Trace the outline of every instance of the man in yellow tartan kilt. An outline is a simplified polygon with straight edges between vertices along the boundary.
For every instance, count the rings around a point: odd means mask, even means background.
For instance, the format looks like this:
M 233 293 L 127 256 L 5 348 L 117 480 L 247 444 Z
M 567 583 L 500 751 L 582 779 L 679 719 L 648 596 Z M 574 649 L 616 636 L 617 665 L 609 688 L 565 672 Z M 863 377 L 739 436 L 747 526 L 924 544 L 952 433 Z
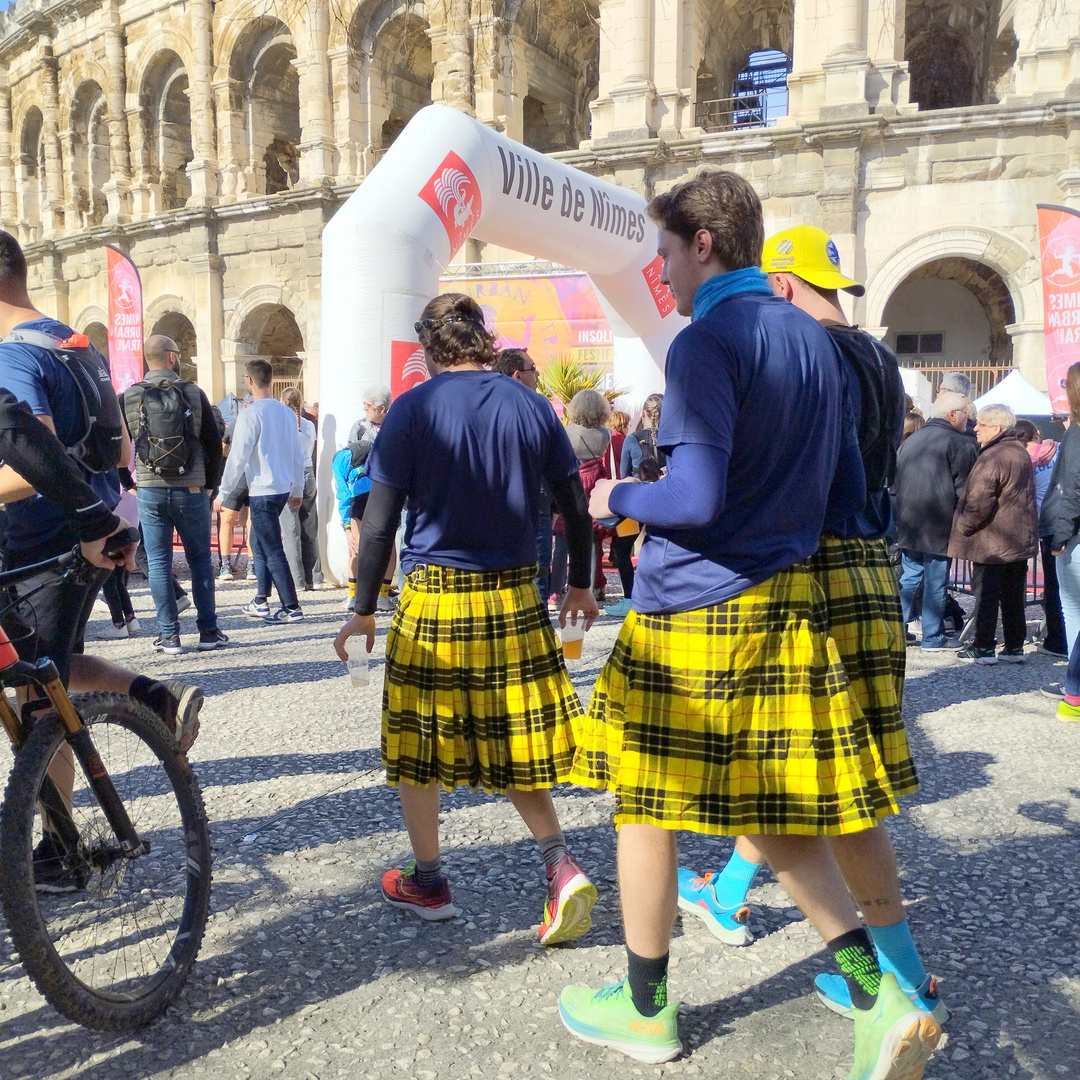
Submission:
M 411 866 L 387 870 L 381 879 L 384 902 L 432 922 L 458 916 L 441 863 L 438 828 L 440 792 L 464 785 L 508 796 L 536 840 L 546 871 L 547 891 L 538 939 L 546 946 L 573 940 L 589 930 L 596 889 L 568 849 L 549 789 L 570 770 L 582 709 L 536 584 L 536 533 L 541 479 L 564 515 L 570 559 L 570 587 L 559 616 L 592 622 L 599 612 L 591 590 L 592 527 L 572 445 L 549 402 L 524 384 L 487 369 L 494 359 L 494 342 L 477 302 L 453 292 L 429 301 L 416 328 L 432 378 L 399 397 L 391 406 L 366 464 L 372 484 L 360 535 L 353 614 L 334 640 L 339 657 L 346 659 L 348 638 L 358 634 L 371 650 L 375 635 L 374 610 L 404 505 L 409 504 L 401 563 L 407 578 L 387 636 L 381 752 L 388 784 L 397 787 L 414 857 Z
M 825 594 L 830 632 L 835 641 L 850 685 L 881 754 L 895 796 L 917 791 L 918 784 L 901 715 L 906 644 L 896 580 L 888 561 L 886 536 L 893 526 L 889 495 L 905 412 L 904 390 L 895 356 L 882 342 L 846 322 L 836 290 L 862 295 L 863 286 L 839 273 L 835 246 L 823 230 L 804 225 L 778 233 L 766 241 L 763 264 L 774 292 L 820 321 L 838 347 L 856 415 L 860 451 L 867 488 L 866 503 L 858 513 L 828 521 L 810 566 Z M 904 912 L 893 849 L 884 827 L 829 838 L 832 852 L 868 926 L 883 969 L 895 972 L 899 985 L 914 1002 L 944 1023 L 949 1014 L 921 961 Z M 764 859 L 750 838 L 740 835 L 730 860 L 720 872 L 701 875 L 679 868 L 679 908 L 702 919 L 720 941 L 738 946 L 751 943 L 745 898 Z M 843 977 L 825 973 L 814 978 L 818 996 L 828 1008 L 851 1018 L 851 999 Z
M 855 1059 L 849 1080 L 918 1080 L 940 1036 L 940 1024 L 899 989 L 894 973 L 884 972 L 829 847 L 830 838 L 864 835 L 897 809 L 896 795 L 915 783 L 904 743 L 878 739 L 861 711 L 829 627 L 830 611 L 813 562 L 824 525 L 859 513 L 866 503 L 866 483 L 851 403 L 845 399 L 840 357 L 829 335 L 813 318 L 775 296 L 761 267 L 763 234 L 760 202 L 749 183 L 731 172 L 707 171 L 651 201 L 663 271 L 679 312 L 693 319 L 668 350 L 665 411 L 655 440 L 668 456 L 669 474 L 654 485 L 601 481 L 591 497 L 593 515 L 623 515 L 646 524 L 631 613 L 597 682 L 570 779 L 615 792 L 619 880 L 629 968 L 626 980 L 602 990 L 568 986 L 560 998 L 560 1016 L 571 1033 L 651 1063 L 669 1060 L 680 1052 L 675 1003 L 667 1002 L 667 950 L 678 898 L 676 831 L 752 837 L 787 891 L 819 931 L 845 978 L 855 1020 Z

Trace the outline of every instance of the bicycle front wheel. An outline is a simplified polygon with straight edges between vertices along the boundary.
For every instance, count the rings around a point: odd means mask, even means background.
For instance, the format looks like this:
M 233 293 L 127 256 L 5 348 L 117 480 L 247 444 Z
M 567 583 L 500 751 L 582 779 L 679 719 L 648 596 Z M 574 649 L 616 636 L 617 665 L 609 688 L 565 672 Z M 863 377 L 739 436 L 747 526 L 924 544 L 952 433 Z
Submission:
M 139 836 L 149 850 L 132 858 L 125 855 L 94 793 L 77 763 L 71 791 L 72 759 L 59 718 L 53 711 L 39 719 L 15 759 L 0 818 L 0 889 L 8 928 L 25 969 L 40 991 L 57 1010 L 80 1025 L 102 1030 L 124 1030 L 144 1025 L 158 1018 L 181 990 L 200 947 L 209 912 L 211 861 L 209 831 L 203 802 L 194 775 L 160 720 L 141 703 L 116 694 L 75 694 L 71 698 Z M 39 801 L 47 774 L 61 794 L 63 806 L 47 808 L 45 827 Z M 74 852 L 57 839 L 60 834 L 79 837 Z M 52 819 L 71 815 L 60 829 Z

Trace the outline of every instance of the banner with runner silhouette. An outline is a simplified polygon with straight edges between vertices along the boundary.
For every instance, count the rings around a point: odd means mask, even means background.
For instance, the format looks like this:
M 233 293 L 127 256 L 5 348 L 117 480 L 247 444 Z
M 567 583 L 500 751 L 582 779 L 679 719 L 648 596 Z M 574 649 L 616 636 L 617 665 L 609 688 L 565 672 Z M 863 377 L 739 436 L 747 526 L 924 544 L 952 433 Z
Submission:
M 1080 213 L 1067 207 L 1052 205 L 1038 205 L 1038 211 L 1044 316 L 1044 339 L 1048 393 L 1055 413 L 1068 413 L 1069 409 L 1065 386 L 1065 378 L 1070 365 L 1080 361 Z
M 141 282 L 137 269 L 128 257 L 113 247 L 107 245 L 108 311 L 108 357 L 113 385 L 118 393 L 142 379 L 144 370 L 143 355 L 143 333 L 142 322 L 143 310 Z

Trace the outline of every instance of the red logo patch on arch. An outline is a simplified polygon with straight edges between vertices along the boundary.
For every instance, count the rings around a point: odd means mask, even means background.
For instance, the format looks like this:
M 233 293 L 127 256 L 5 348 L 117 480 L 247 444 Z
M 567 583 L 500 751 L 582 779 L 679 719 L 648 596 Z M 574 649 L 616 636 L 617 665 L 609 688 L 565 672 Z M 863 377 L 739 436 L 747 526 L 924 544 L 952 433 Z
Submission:
M 434 211 L 446 229 L 450 242 L 451 257 L 461 247 L 477 223 L 481 214 L 482 202 L 479 186 L 471 169 L 457 154 L 450 151 L 418 194 Z
M 391 394 L 395 399 L 413 387 L 427 380 L 429 376 L 422 346 L 415 342 L 391 340 Z
M 658 255 L 642 271 L 644 277 L 661 318 L 666 318 L 676 307 L 675 299 L 668 286 L 660 281 L 663 268 L 663 259 Z

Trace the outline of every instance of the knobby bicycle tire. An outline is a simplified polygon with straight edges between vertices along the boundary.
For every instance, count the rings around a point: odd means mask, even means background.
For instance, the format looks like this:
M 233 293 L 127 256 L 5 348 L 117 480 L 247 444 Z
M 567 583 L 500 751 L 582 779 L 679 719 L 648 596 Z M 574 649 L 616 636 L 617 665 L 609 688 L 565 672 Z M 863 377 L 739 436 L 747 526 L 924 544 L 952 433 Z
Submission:
M 148 1024 L 160 1016 L 182 988 L 201 945 L 209 911 L 211 880 L 211 849 L 206 813 L 195 777 L 160 720 L 143 705 L 126 696 L 114 694 L 76 694 L 71 697 L 141 839 L 150 843 L 150 852 L 131 858 L 123 856 L 102 810 L 77 763 L 70 814 L 80 838 L 78 853 L 65 855 L 63 884 L 75 891 L 43 894 L 35 887 L 33 854 L 42 837 L 42 817 L 37 807 L 42 781 L 58 753 L 68 752 L 62 724 L 53 711 L 36 721 L 28 739 L 17 752 L 0 815 L 0 894 L 9 931 L 26 971 L 45 998 L 62 1014 L 87 1028 L 122 1031 Z

